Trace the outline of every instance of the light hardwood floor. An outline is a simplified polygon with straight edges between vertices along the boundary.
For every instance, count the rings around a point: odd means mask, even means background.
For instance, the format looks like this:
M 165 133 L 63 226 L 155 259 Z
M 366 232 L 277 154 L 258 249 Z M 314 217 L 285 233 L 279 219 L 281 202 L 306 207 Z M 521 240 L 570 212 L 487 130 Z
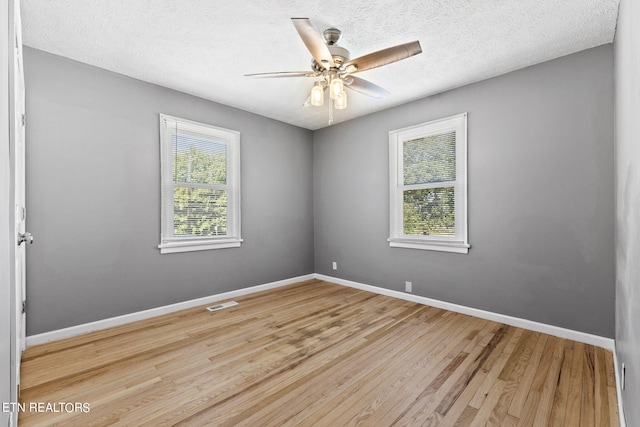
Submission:
M 24 354 L 22 368 L 22 401 L 28 409 L 31 402 L 89 402 L 89 413 L 50 413 L 27 412 L 20 414 L 20 426 L 99 426 L 108 425 L 149 426 L 175 425 L 194 426 L 343 426 L 350 425 L 391 426 L 416 425 L 437 426 L 618 426 L 618 419 L 612 353 L 601 348 L 325 282 L 311 281 L 236 298 L 239 305 L 211 313 L 200 307 L 94 333 L 29 348 Z

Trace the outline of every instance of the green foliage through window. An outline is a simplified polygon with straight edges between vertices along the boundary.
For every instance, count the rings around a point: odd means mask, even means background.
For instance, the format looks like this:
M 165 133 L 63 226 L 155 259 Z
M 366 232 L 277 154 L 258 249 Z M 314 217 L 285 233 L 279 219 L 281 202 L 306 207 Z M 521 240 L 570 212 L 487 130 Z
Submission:
M 174 190 L 174 236 L 223 236 L 227 234 L 227 195 L 225 191 L 221 190 L 212 190 L 204 188 L 192 188 L 176 186 Z
M 173 163 L 172 171 L 174 184 L 174 236 L 225 236 L 227 232 L 228 196 L 226 190 L 209 188 L 205 185 L 217 186 L 226 184 L 226 145 L 211 139 L 194 134 L 181 131 L 172 135 Z
M 226 184 L 226 144 L 190 133 L 180 131 L 176 136 L 176 132 L 172 135 L 173 167 L 172 172 L 174 182 L 179 183 L 222 184 Z
M 404 185 L 432 183 L 451 181 L 455 181 L 456 177 L 456 140 L 455 131 L 427 136 L 422 138 L 404 141 L 403 145 Z
M 455 236 L 455 201 L 454 187 L 441 187 L 435 188 L 412 190 L 405 190 L 403 194 L 404 210 L 404 233 L 407 235 L 430 235 Z
M 455 131 L 442 133 L 404 141 L 403 146 L 403 167 L 404 185 L 418 185 L 456 181 L 456 136 Z M 437 188 L 426 188 L 403 190 L 404 235 L 430 235 L 451 236 L 455 235 L 455 208 L 454 187 L 444 186 Z

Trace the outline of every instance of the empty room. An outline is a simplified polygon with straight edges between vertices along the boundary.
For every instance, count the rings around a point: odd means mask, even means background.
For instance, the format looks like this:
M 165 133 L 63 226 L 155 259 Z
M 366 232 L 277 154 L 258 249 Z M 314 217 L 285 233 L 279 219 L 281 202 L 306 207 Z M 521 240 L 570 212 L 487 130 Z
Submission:
M 1 8 L 0 281 L 0 425 L 17 426 L 619 426 L 640 427 L 640 122 L 640 2 L 633 0 L 479 0 L 304 2 L 97 0 L 8 0 Z

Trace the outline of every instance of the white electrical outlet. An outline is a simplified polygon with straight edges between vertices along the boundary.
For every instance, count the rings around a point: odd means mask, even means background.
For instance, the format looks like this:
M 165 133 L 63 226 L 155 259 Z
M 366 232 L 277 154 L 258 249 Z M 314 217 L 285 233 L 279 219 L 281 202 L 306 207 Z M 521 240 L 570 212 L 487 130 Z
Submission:
M 412 282 L 408 281 L 405 281 L 405 291 L 408 293 L 412 293 Z
M 337 262 L 334 261 L 332 264 L 332 268 L 333 270 L 337 270 Z

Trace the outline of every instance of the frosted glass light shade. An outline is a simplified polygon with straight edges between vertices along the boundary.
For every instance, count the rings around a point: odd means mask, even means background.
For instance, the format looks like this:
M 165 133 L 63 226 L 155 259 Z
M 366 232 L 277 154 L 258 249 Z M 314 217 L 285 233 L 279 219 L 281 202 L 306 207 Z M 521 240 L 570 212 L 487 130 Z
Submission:
M 331 80 L 330 85 L 330 98 L 335 100 L 336 99 L 340 96 L 340 94 L 344 92 L 343 82 L 341 78 L 337 77 L 335 77 Z
M 316 106 L 321 106 L 323 105 L 324 97 L 324 89 L 321 85 L 320 82 L 316 82 L 313 87 L 311 91 L 311 105 Z
M 342 91 L 338 97 L 334 100 L 334 107 L 339 110 L 341 110 L 347 108 L 347 96 L 345 91 Z

